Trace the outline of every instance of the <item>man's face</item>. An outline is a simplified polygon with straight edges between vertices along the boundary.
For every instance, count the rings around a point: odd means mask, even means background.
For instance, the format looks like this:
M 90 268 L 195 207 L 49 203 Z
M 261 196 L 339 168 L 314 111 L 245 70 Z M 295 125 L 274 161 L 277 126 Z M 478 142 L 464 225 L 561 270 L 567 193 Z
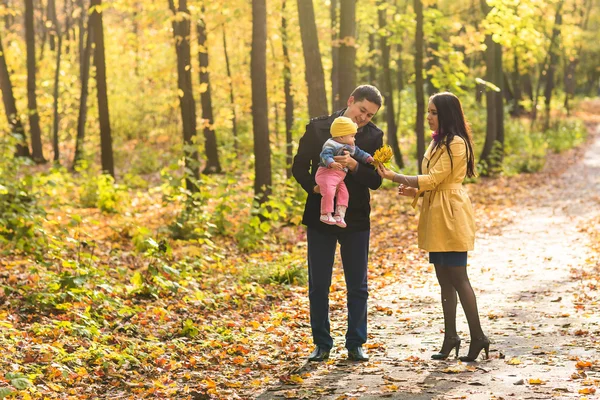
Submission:
M 360 128 L 368 124 L 379 109 L 378 105 L 369 101 L 365 99 L 358 102 L 355 101 L 352 95 L 348 100 L 348 108 L 343 115 L 353 120 L 358 126 Z

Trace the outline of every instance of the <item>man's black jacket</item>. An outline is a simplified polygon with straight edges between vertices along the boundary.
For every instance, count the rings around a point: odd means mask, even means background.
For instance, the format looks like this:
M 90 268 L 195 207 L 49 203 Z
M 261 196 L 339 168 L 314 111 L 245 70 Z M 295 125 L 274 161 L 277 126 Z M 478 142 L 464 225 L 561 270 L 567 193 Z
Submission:
M 327 139 L 331 138 L 330 127 L 336 117 L 343 115 L 345 109 L 331 115 L 311 119 L 302 138 L 300 139 L 298 151 L 294 159 L 292 170 L 294 177 L 308 194 L 302 223 L 307 226 L 321 231 L 334 233 L 354 231 L 361 231 L 370 229 L 370 196 L 369 189 L 378 189 L 383 181 L 372 166 L 360 163 L 356 171 L 347 173 L 345 181 L 349 194 L 349 204 L 345 219 L 348 228 L 341 228 L 323 223 L 319 220 L 321 195 L 314 193 L 315 177 L 320 159 L 320 154 L 323 145 Z M 370 122 L 356 132 L 355 145 L 372 155 L 383 145 L 383 133 L 374 123 Z

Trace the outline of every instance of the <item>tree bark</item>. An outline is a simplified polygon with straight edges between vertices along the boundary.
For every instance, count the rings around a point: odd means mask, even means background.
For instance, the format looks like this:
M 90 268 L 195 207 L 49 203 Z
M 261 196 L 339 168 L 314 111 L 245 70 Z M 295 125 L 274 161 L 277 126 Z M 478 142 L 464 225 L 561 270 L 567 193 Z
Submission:
M 271 155 L 269 139 L 267 90 L 266 59 L 267 24 L 267 13 L 266 0 L 252 0 L 252 34 L 251 67 L 252 107 L 255 165 L 255 173 L 254 192 L 259 205 L 267 201 L 272 189 L 271 166 Z
M 545 96 L 545 118 L 543 126 L 543 130 L 545 131 L 549 128 L 550 122 L 551 102 L 553 91 L 555 84 L 555 74 L 559 56 L 558 53 L 557 45 L 550 47 L 548 71 L 546 77 L 546 82 L 544 94 Z M 560 27 L 562 24 L 562 18 L 561 7 L 563 3 L 561 2 L 558 7 L 555 18 L 555 23 L 553 28 L 552 37 L 555 37 L 557 42 L 560 35 Z
M 522 110 L 520 103 L 522 100 L 521 81 L 520 77 L 519 64 L 518 53 L 517 49 L 514 49 L 514 62 L 513 71 L 511 75 L 512 79 L 513 89 L 513 103 L 511 111 L 511 116 L 518 116 L 521 114 Z
M 86 9 L 86 0 L 77 0 L 78 7 L 80 8 L 80 14 L 78 17 L 77 21 L 79 37 L 78 45 L 80 62 L 80 67 L 81 75 L 83 74 L 85 59 L 85 49 L 84 45 L 85 41 L 85 16 L 88 15 Z
M 60 116 L 58 111 L 59 99 L 60 72 L 62 52 L 62 35 L 56 14 L 55 12 L 53 15 L 53 21 L 54 35 L 56 39 L 56 65 L 54 79 L 53 102 L 53 138 L 54 162 L 58 164 L 60 159 L 59 140 L 58 136 L 59 128 L 59 120 Z
M 341 7 L 340 10 L 340 39 L 339 62 L 339 97 L 338 108 L 344 107 L 347 100 L 356 86 L 356 70 L 355 66 L 356 52 L 356 0 L 340 0 Z
M 309 116 L 312 118 L 328 114 L 327 99 L 325 87 L 324 73 L 319 46 L 317 31 L 314 12 L 312 1 L 302 0 L 297 0 L 300 28 L 305 64 L 305 77 L 308 89 L 308 104 Z
M 109 113 L 108 96 L 106 73 L 106 67 L 104 37 L 103 32 L 103 18 L 101 10 L 102 0 L 91 0 L 91 7 L 95 7 L 90 16 L 90 25 L 94 25 L 95 38 L 94 63 L 96 70 L 96 80 L 100 130 L 101 150 L 101 161 L 103 173 L 109 174 L 114 178 L 115 176 L 112 143 L 112 138 Z
M 531 128 L 533 126 L 537 118 L 537 110 L 540 88 L 541 90 L 542 77 L 547 75 L 551 66 L 549 65 L 551 60 L 551 56 L 553 51 L 560 32 L 557 28 L 558 23 L 560 26 L 561 10 L 565 0 L 561 0 L 557 6 L 557 10 L 555 16 L 555 20 L 549 45 L 547 53 L 542 66 L 536 87 L 534 95 L 532 111 Z M 548 82 L 548 79 L 545 80 Z
M 47 11 L 46 13 L 48 21 L 50 21 L 51 24 L 49 32 L 49 39 L 50 49 L 55 52 L 56 46 L 56 26 L 57 20 L 56 5 L 55 0 L 47 0 Z
M 200 189 L 197 184 L 199 177 L 198 156 L 197 147 L 194 141 L 196 134 L 196 119 L 195 100 L 193 94 L 190 41 L 191 29 L 190 21 L 191 17 L 187 5 L 187 0 L 179 0 L 178 8 L 176 9 L 174 4 L 174 0 L 168 0 L 170 8 L 174 17 L 172 21 L 173 31 L 176 46 L 178 81 L 178 90 L 183 130 L 184 154 L 184 160 L 186 172 L 186 188 L 192 193 L 196 192 Z
M 487 113 L 486 126 L 486 138 L 480 160 L 486 167 L 482 174 L 489 175 L 499 172 L 502 164 L 503 155 L 504 133 L 504 109 L 503 98 L 504 76 L 502 68 L 502 48 L 500 44 L 494 42 L 491 35 L 486 35 L 485 39 L 486 49 L 485 53 L 486 69 L 486 80 L 499 88 L 499 92 L 486 88 L 486 109 Z M 479 1 L 483 12 L 486 16 L 491 10 L 485 0 Z
M 18 157 L 30 157 L 29 147 L 28 146 L 24 128 L 18 113 L 8 66 L 6 60 L 2 42 L 2 37 L 0 31 L 0 90 L 8 123 L 10 128 L 11 134 L 18 138 L 15 155 Z
M 92 45 L 94 42 L 94 27 L 88 23 L 88 31 L 86 39 L 86 44 L 83 51 L 81 61 L 80 79 L 81 81 L 81 91 L 79 103 L 79 107 L 77 127 L 77 133 L 74 158 L 71 169 L 75 170 L 78 164 L 82 159 L 84 155 L 84 150 L 85 130 L 87 119 L 87 101 L 89 94 L 89 89 L 90 61 L 91 57 Z
M 208 71 L 209 63 L 209 57 L 207 43 L 207 32 L 204 17 L 198 19 L 197 25 L 199 52 L 199 58 L 201 94 L 201 100 L 203 124 L 203 131 L 205 139 L 205 148 L 207 160 L 203 173 L 206 174 L 221 173 L 222 171 L 218 154 L 216 134 L 214 130 L 214 122 L 211 92 L 210 76 Z M 202 6 L 202 14 L 206 10 Z
M 230 104 L 232 112 L 232 130 L 234 141 L 234 149 L 237 155 L 239 152 L 239 141 L 237 129 L 237 118 L 233 85 L 231 71 L 226 38 L 225 26 L 223 25 L 222 35 L 223 39 L 223 44 L 227 75 L 229 84 Z
M 339 54 L 338 25 L 338 0 L 331 0 L 330 10 L 331 28 L 331 43 L 332 41 L 331 50 L 332 63 L 331 76 L 331 100 L 332 112 L 336 110 L 339 99 Z
M 414 0 L 414 8 L 416 16 L 415 47 L 415 56 L 414 60 L 415 78 L 416 114 L 416 123 L 415 130 L 417 138 L 417 160 L 419 173 L 423 172 L 421 166 L 425 151 L 424 130 L 424 121 L 425 107 L 424 90 L 423 67 L 423 43 L 424 39 L 423 26 L 423 6 L 421 0 Z
M 287 25 L 287 20 L 285 12 L 286 6 L 286 0 L 282 0 L 282 17 L 281 24 L 283 59 L 284 59 L 283 74 L 284 85 L 285 105 L 286 146 L 286 177 L 289 181 L 292 177 L 293 147 L 293 139 L 292 135 L 294 108 L 294 99 L 291 90 L 291 61 L 289 55 Z
M 28 104 L 28 110 L 32 148 L 32 157 L 35 162 L 42 163 L 46 161 L 43 154 L 39 116 L 37 108 L 36 87 L 36 68 L 35 45 L 34 18 L 34 7 L 33 0 L 25 0 L 25 30 L 27 46 L 27 82 Z
M 402 156 L 399 146 L 397 134 L 397 127 L 395 119 L 392 77 L 390 66 L 390 46 L 388 43 L 387 20 L 387 8 L 384 7 L 384 2 L 380 0 L 378 13 L 379 27 L 381 34 L 380 39 L 381 57 L 383 68 L 383 93 L 386 112 L 387 132 L 388 145 L 392 148 L 395 161 L 399 168 L 404 168 Z

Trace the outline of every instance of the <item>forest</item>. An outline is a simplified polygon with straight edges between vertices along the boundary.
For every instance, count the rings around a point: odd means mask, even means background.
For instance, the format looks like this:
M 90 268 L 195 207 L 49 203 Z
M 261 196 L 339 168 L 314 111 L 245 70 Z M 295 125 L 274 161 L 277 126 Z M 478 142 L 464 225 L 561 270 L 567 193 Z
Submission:
M 478 176 L 467 181 L 481 232 L 496 232 L 511 218 L 506 209 L 526 197 L 530 185 L 542 184 L 536 176 L 564 162 L 593 136 L 600 108 L 590 106 L 600 94 L 600 5 L 599 0 L 215 0 L 0 0 L 0 152 L 0 398 L 38 399 L 67 398 L 251 398 L 275 383 L 302 385 L 303 377 L 292 372 L 312 346 L 307 311 L 306 235 L 301 222 L 306 194 L 291 174 L 292 161 L 309 120 L 342 109 L 355 86 L 368 83 L 380 89 L 385 101 L 374 119 L 393 152 L 390 169 L 418 175 L 423 154 L 431 138 L 425 119 L 429 96 L 447 90 L 459 96 L 473 133 Z M 391 200 L 393 184 L 387 183 L 373 197 L 373 252 L 368 266 L 371 291 L 398 281 L 398 267 L 423 257 L 416 246 L 416 217 L 410 205 Z M 345 297 L 341 273 L 337 271 L 331 294 L 341 303 Z M 424 264 L 414 274 L 432 274 Z

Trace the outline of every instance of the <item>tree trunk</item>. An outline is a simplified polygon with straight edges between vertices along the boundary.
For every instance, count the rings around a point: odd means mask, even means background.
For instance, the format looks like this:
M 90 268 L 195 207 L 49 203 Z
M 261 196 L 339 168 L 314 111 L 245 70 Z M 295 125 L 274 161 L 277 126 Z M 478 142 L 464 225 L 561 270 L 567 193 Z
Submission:
M 284 63 L 283 68 L 284 92 L 285 98 L 285 115 L 286 137 L 286 177 L 288 180 L 292 178 L 293 146 L 293 139 L 292 135 L 294 108 L 294 99 L 291 90 L 291 61 L 289 55 L 288 44 L 287 21 L 285 12 L 286 6 L 286 0 L 282 0 L 282 16 L 281 25 L 283 58 Z
M 576 85 L 576 78 L 575 78 L 577 66 L 580 60 L 579 56 L 581 53 L 582 46 L 579 44 L 577 51 L 571 56 L 565 69 L 564 77 L 565 95 L 564 106 L 567 112 L 567 116 L 571 116 L 571 111 L 569 101 L 572 97 L 574 97 Z M 594 0 L 588 0 L 584 2 L 581 13 L 581 27 L 582 31 L 586 32 L 593 1 Z
M 170 8 L 174 17 L 172 21 L 173 31 L 176 46 L 178 81 L 178 89 L 183 129 L 184 149 L 184 155 L 186 174 L 186 188 L 192 193 L 200 191 L 197 183 L 199 176 L 198 157 L 197 146 L 194 142 L 196 131 L 196 119 L 195 100 L 193 96 L 193 90 L 191 70 L 191 55 L 190 42 L 191 28 L 190 21 L 191 17 L 187 7 L 187 0 L 180 0 L 177 10 L 174 4 L 174 0 L 168 0 Z
M 499 88 L 499 92 L 486 88 L 486 109 L 487 113 L 486 132 L 486 137 L 481 157 L 482 162 L 486 167 L 482 175 L 488 175 L 498 173 L 501 167 L 503 156 L 504 132 L 503 99 L 504 75 L 502 68 L 502 48 L 500 44 L 494 42 L 491 35 L 486 35 L 485 39 L 486 49 L 485 53 L 486 71 L 486 80 Z M 480 1 L 484 15 L 487 15 L 491 9 L 487 4 L 485 0 Z
M 425 68 L 426 72 L 426 91 L 429 96 L 433 95 L 439 90 L 433 83 L 431 79 L 432 77 L 428 72 L 432 70 L 434 66 L 439 66 L 439 61 L 438 56 L 435 54 L 438 49 L 438 43 L 434 42 L 426 43 L 427 62 Z M 437 8 L 436 6 L 432 8 Z
M 558 52 L 557 45 L 550 47 L 549 62 L 544 95 L 545 95 L 545 118 L 543 126 L 543 130 L 545 131 L 549 129 L 550 122 L 551 102 L 552 95 L 555 84 L 555 77 L 556 67 L 558 63 Z M 556 38 L 557 43 L 560 35 L 560 27 L 562 23 L 561 5 L 564 3 L 560 2 L 556 13 L 552 36 Z
M 200 77 L 202 116 L 203 120 L 205 143 L 205 148 L 207 160 L 203 173 L 206 174 L 221 173 L 222 171 L 218 154 L 216 134 L 214 130 L 214 121 L 211 94 L 211 89 L 210 78 L 208 70 L 209 64 L 209 59 L 207 43 L 207 32 L 204 17 L 198 19 L 197 26 L 198 37 Z M 202 7 L 202 13 L 204 14 L 204 7 Z
M 103 32 L 103 16 L 101 10 L 102 0 L 91 0 L 91 7 L 96 7 L 90 16 L 90 25 L 94 25 L 95 38 L 94 63 L 96 70 L 96 79 L 101 145 L 101 161 L 103 173 L 108 173 L 114 178 L 115 176 L 112 143 L 112 137 L 110 124 L 106 74 L 106 67 L 104 37 Z
M 228 54 L 226 36 L 225 27 L 223 24 L 222 36 L 223 34 L 223 43 L 224 53 L 226 64 L 226 68 L 229 85 L 230 99 L 230 104 L 232 111 L 232 129 L 234 141 L 234 149 L 237 155 L 239 152 L 239 141 L 237 129 L 237 119 L 235 101 L 233 85 L 229 58 Z
M 377 59 L 376 54 L 376 42 L 375 33 L 369 33 L 368 37 L 369 47 L 369 56 L 366 63 L 368 68 L 368 83 L 372 85 L 377 87 L 381 86 L 378 81 L 377 76 L 377 72 L 376 64 L 375 60 Z M 387 113 L 387 106 L 383 111 Z
M 252 34 L 251 67 L 252 107 L 255 165 L 255 174 L 254 193 L 260 205 L 267 201 L 272 189 L 271 170 L 271 155 L 269 139 L 266 62 L 267 16 L 266 0 L 252 0 Z
M 346 104 L 347 100 L 356 86 L 356 70 L 355 66 L 356 52 L 356 0 L 340 0 L 341 7 L 340 18 L 340 39 L 339 62 L 339 97 L 338 108 L 343 108 Z
M 70 54 L 70 46 L 69 44 L 71 40 L 70 33 L 71 26 L 72 4 L 72 0 L 64 0 L 64 8 L 65 22 L 65 26 L 64 33 L 66 41 L 65 50 L 65 54 Z
M 556 28 L 558 23 L 560 26 L 561 11 L 564 1 L 565 0 L 561 0 L 557 6 L 557 10 L 555 16 L 555 20 L 550 41 L 549 47 L 540 72 L 534 95 L 532 111 L 531 128 L 533 126 L 537 118 L 537 108 L 538 104 L 539 92 L 541 88 L 542 77 L 547 76 L 550 67 L 549 62 L 550 64 L 551 56 L 553 51 L 560 31 Z M 548 79 L 546 79 L 547 83 Z
M 57 165 L 60 159 L 59 142 L 58 134 L 59 130 L 59 111 L 58 113 L 59 97 L 60 71 L 62 51 L 62 36 L 60 27 L 55 12 L 53 21 L 54 33 L 57 40 L 56 46 L 56 65 L 54 79 L 53 104 L 53 139 L 54 161 Z
M 520 103 L 522 100 L 522 96 L 520 74 L 519 67 L 518 54 L 517 49 L 514 49 L 514 63 L 512 76 L 513 92 L 513 103 L 511 111 L 511 116 L 518 116 L 521 114 L 522 110 Z
M 32 147 L 32 157 L 35 162 L 42 163 L 46 161 L 43 154 L 39 116 L 37 108 L 36 87 L 36 68 L 35 45 L 34 18 L 34 9 L 33 0 L 25 0 L 25 28 L 27 47 L 27 82 L 28 104 L 28 110 Z
M 11 134 L 19 138 L 16 147 L 16 151 L 15 155 L 18 157 L 30 157 L 30 153 L 25 134 L 24 128 L 18 113 L 14 96 L 13 87 L 11 82 L 9 69 L 6 60 L 2 42 L 1 31 L 0 34 L 0 90 L 8 123 L 10 128 Z
M 417 160 L 419 173 L 423 172 L 421 166 L 425 151 L 424 130 L 424 121 L 425 107 L 424 90 L 423 67 L 423 43 L 424 39 L 423 26 L 423 6 L 421 0 L 414 0 L 414 8 L 416 16 L 415 49 L 414 67 L 415 71 L 415 82 L 416 108 L 416 123 L 415 130 L 417 137 Z
M 393 88 L 390 64 L 390 46 L 388 43 L 387 20 L 387 8 L 381 7 L 386 3 L 380 0 L 379 5 L 378 17 L 379 21 L 379 29 L 381 33 L 380 39 L 381 57 L 383 68 L 383 89 L 384 102 L 386 106 L 387 138 L 389 144 L 393 151 L 395 161 L 399 168 L 403 168 L 404 164 L 399 146 L 397 134 L 397 126 L 395 120 Z
M 56 29 L 57 29 L 56 24 L 57 21 L 56 6 L 55 0 L 47 0 L 47 9 L 46 16 L 47 14 L 47 19 L 51 24 L 49 31 L 49 39 L 50 49 L 55 52 L 56 46 L 56 34 L 57 36 Z
M 85 59 L 85 54 L 84 54 L 86 50 L 84 46 L 85 40 L 85 16 L 88 15 L 87 9 L 85 4 L 86 0 L 77 0 L 77 3 L 80 10 L 80 14 L 77 19 L 78 30 L 79 36 L 78 46 L 79 50 L 80 66 L 80 72 L 81 78 L 83 81 L 83 74 Z
M 74 170 L 82 159 L 84 155 L 85 128 L 87 120 L 87 101 L 89 93 L 89 89 L 90 61 L 91 57 L 92 45 L 94 42 L 94 27 L 90 24 L 88 24 L 88 31 L 85 45 L 81 60 L 82 61 L 80 75 L 81 85 L 81 89 L 77 127 L 77 134 L 74 157 L 71 169 Z
M 302 0 L 297 0 L 300 28 L 305 64 L 305 77 L 308 89 L 308 104 L 309 116 L 312 118 L 328 114 L 327 99 L 325 87 L 324 73 L 321 59 L 313 5 L 312 1 Z
M 339 60 L 338 21 L 338 0 L 331 0 L 330 10 L 331 28 L 331 42 L 332 40 L 331 51 L 332 64 L 331 75 L 331 98 L 332 112 L 336 110 L 339 99 Z

